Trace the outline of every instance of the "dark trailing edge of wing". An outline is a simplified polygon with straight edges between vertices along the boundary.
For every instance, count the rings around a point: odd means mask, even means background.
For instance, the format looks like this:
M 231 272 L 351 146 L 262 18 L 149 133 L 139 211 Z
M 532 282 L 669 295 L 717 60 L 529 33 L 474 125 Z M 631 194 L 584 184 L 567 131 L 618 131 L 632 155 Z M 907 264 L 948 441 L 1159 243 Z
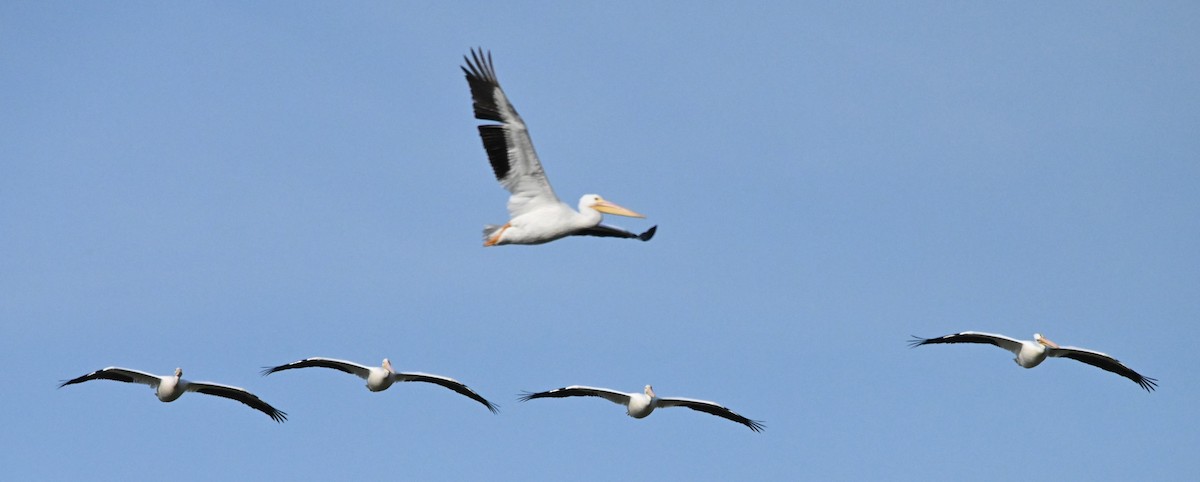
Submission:
M 279 423 L 284 423 L 287 419 L 287 414 L 279 410 L 250 393 L 223 387 L 203 387 L 195 390 L 196 392 L 234 400 L 242 403 L 269 416 L 273 420 Z
M 1157 386 L 1157 379 L 1144 376 L 1129 368 L 1115 359 L 1100 356 L 1081 351 L 1072 351 L 1057 355 L 1061 357 L 1073 359 L 1130 379 L 1149 392 L 1154 391 Z
M 601 224 L 594 227 L 578 231 L 570 235 L 577 235 L 603 237 L 612 237 L 634 239 L 638 239 L 642 241 L 648 241 L 654 237 L 657 229 L 656 225 L 641 234 L 637 234 L 629 231 Z
M 988 344 L 1000 346 L 994 338 L 986 336 L 971 334 L 953 334 L 935 338 L 923 338 L 913 335 L 909 343 L 910 347 L 914 347 L 930 344 L 965 343 L 973 343 Z
M 116 372 L 106 369 L 93 372 L 70 380 L 64 381 L 59 385 L 59 389 L 68 385 L 80 383 L 96 379 L 105 379 L 129 383 L 133 383 L 134 379 L 132 377 Z
M 503 122 L 500 107 L 497 102 L 495 91 L 500 88 L 494 69 L 490 52 L 485 53 L 480 49 L 471 49 L 471 58 L 464 56 L 467 65 L 462 68 L 469 84 L 474 102 L 474 112 L 477 119 Z
M 463 56 L 467 66 L 462 67 L 470 88 L 473 101 L 474 114 L 477 119 L 504 122 L 500 103 L 502 99 L 498 98 L 497 93 L 501 91 L 494 69 L 490 52 L 484 53 L 482 49 L 471 49 L 471 57 Z M 509 149 L 506 125 L 486 124 L 478 127 L 483 144 L 496 178 L 502 181 L 510 171 Z M 516 116 L 516 110 L 504 99 L 505 107 Z
M 765 423 L 761 421 L 749 419 L 749 418 L 736 413 L 729 409 L 722 406 L 716 406 L 700 403 L 690 403 L 683 403 L 679 405 L 690 409 L 724 418 L 746 426 L 755 432 L 762 432 L 765 428 Z
M 467 397 L 483 405 L 494 414 L 498 412 L 498 405 L 491 402 L 464 384 L 453 380 L 448 380 L 439 376 L 433 376 L 417 373 L 400 373 L 401 381 L 414 382 L 423 382 L 435 384 L 451 390 L 459 394 Z
M 329 368 L 344 372 L 353 375 L 357 375 L 352 370 L 346 367 L 341 364 L 325 360 L 317 359 L 305 359 L 300 361 L 272 367 L 265 367 L 260 373 L 264 376 L 281 371 L 285 370 L 303 368 L 316 367 Z
M 478 128 L 481 139 L 491 165 L 497 180 L 503 180 L 508 174 L 510 170 L 510 162 L 508 156 L 509 149 L 506 128 L 502 125 L 480 125 Z
M 523 402 L 539 398 L 563 398 L 579 396 L 587 396 L 603 398 L 600 394 L 594 391 L 585 389 L 564 387 L 541 392 L 524 392 L 519 396 L 518 400 Z

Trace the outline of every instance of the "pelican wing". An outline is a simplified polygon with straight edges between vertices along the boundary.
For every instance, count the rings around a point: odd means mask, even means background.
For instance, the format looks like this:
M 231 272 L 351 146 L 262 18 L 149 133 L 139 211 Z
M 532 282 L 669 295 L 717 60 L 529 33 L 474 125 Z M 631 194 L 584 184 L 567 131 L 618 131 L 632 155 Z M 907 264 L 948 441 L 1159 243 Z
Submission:
M 591 396 L 600 397 L 615 403 L 622 405 L 628 405 L 630 398 L 629 394 L 616 391 L 604 388 L 599 388 L 584 386 L 570 386 L 542 392 L 531 393 L 526 392 L 519 397 L 520 402 L 538 398 L 561 398 L 579 396 Z
M 1019 352 L 1022 345 L 1021 341 L 1002 335 L 979 332 L 968 331 L 954 334 L 934 338 L 922 338 L 914 336 L 909 345 L 913 347 L 929 344 L 962 343 L 972 343 L 991 344 L 1005 349 L 1015 354 Z
M 638 234 L 618 228 L 602 224 L 593 227 L 581 230 L 572 233 L 569 235 L 581 235 L 603 237 L 634 238 L 643 241 L 649 241 L 656 233 L 657 226 L 654 226 L 642 233 Z
M 313 357 L 278 366 L 265 368 L 261 374 L 265 376 L 280 371 L 299 368 L 318 367 L 329 368 L 338 370 L 355 375 L 363 379 L 367 378 L 370 372 L 370 368 L 356 363 L 343 360 L 319 357 Z
M 1048 356 L 1073 359 L 1125 377 L 1135 382 L 1149 392 L 1154 390 L 1157 385 L 1157 380 L 1140 374 L 1124 365 L 1116 359 L 1107 354 L 1091 350 L 1067 346 L 1069 347 L 1048 348 Z
M 266 414 L 276 421 L 281 423 L 287 420 L 287 414 L 275 408 L 263 401 L 258 397 L 242 388 L 208 382 L 189 382 L 186 390 L 225 398 L 238 401 L 250 407 Z
M 478 129 L 496 178 L 511 194 L 508 204 L 510 215 L 515 217 L 544 205 L 558 203 L 558 199 L 548 181 L 535 151 L 525 123 L 508 100 L 497 79 L 490 52 L 472 49 L 470 58 L 464 56 L 467 65 L 461 68 L 465 74 L 472 94 L 475 118 L 483 120 L 495 121 L 502 123 L 478 125 Z
M 162 379 L 158 376 L 145 372 L 117 367 L 108 367 L 73 379 L 62 382 L 59 386 L 59 388 L 69 385 L 76 384 L 92 380 L 101 379 L 119 381 L 129 383 L 137 383 L 157 387 Z
M 658 398 L 658 406 L 663 407 L 672 407 L 679 406 L 714 415 L 745 425 L 755 432 L 761 432 L 765 427 L 764 422 L 752 420 L 744 416 L 740 415 L 725 407 L 715 402 L 683 398 Z
M 436 384 L 442 386 L 474 400 L 482 404 L 486 407 L 493 413 L 498 413 L 498 407 L 459 381 L 450 378 L 437 375 L 415 372 L 397 373 L 393 374 L 394 381 L 409 382 L 424 382 Z

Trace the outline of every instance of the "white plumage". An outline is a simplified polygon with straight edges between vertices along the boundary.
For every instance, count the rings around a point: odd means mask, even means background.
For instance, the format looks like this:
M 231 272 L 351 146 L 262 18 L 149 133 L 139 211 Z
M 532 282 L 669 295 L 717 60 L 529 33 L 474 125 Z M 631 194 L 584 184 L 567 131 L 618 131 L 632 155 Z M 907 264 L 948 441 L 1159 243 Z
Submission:
M 1018 340 L 1002 335 L 970 331 L 933 338 L 913 337 L 909 345 L 914 347 L 929 344 L 964 343 L 974 343 L 991 344 L 1007 350 L 1015 355 L 1014 362 L 1025 368 L 1035 368 L 1048 357 L 1065 358 L 1073 359 L 1117 374 L 1130 379 L 1147 391 L 1153 391 L 1157 385 L 1157 379 L 1144 376 L 1129 368 L 1111 356 L 1097 351 L 1073 347 L 1062 347 L 1035 332 L 1033 341 Z
M 503 225 L 487 225 L 484 230 L 484 246 L 511 244 L 541 244 L 572 235 L 630 238 L 648 241 L 656 233 L 656 226 L 640 234 L 601 224 L 602 213 L 640 218 L 644 216 L 606 200 L 594 193 L 581 196 L 577 211 L 559 200 L 549 183 L 532 144 L 526 125 L 508 100 L 497 79 L 490 54 L 472 50 L 470 58 L 464 56 L 467 65 L 462 68 L 472 93 L 475 118 L 501 123 L 478 125 L 482 141 L 497 180 L 511 193 L 508 203 L 510 221 Z
M 626 393 L 609 389 L 584 386 L 570 386 L 537 393 L 525 393 L 520 398 L 521 402 L 539 398 L 559 398 L 579 396 L 590 396 L 599 397 L 627 407 L 627 415 L 634 418 L 643 418 L 651 414 L 656 408 L 671 407 L 684 407 L 718 416 L 744 425 L 756 432 L 761 432 L 765 427 L 763 422 L 749 419 L 715 402 L 685 398 L 658 398 L 650 385 L 646 385 L 642 392 Z
M 59 387 L 100 379 L 142 384 L 154 388 L 158 399 L 163 402 L 171 402 L 178 399 L 186 392 L 197 392 L 238 401 L 266 414 L 277 422 L 286 421 L 287 415 L 258 398 L 257 396 L 242 388 L 208 382 L 193 382 L 182 378 L 182 368 L 177 368 L 172 376 L 159 376 L 140 371 L 117 367 L 109 367 L 61 383 Z
M 388 389 L 394 382 L 421 382 L 432 383 L 447 388 L 482 404 L 495 414 L 498 410 L 496 405 L 487 400 L 461 382 L 444 376 L 415 372 L 396 372 L 388 359 L 384 358 L 380 367 L 370 367 L 348 361 L 329 358 L 313 357 L 294 362 L 264 369 L 262 375 L 267 375 L 284 370 L 313 367 L 329 368 L 358 376 L 366 381 L 366 387 L 373 392 L 378 392 Z

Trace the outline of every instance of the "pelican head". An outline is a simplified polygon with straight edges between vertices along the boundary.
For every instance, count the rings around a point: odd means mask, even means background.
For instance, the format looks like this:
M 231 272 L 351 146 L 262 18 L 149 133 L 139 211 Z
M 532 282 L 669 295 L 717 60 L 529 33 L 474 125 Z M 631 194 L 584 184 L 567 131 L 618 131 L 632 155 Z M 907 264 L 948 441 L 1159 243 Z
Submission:
M 655 398 L 656 396 L 651 385 L 646 385 L 644 388 L 644 393 L 648 396 L 652 398 Z
M 385 358 L 382 362 L 382 367 L 388 371 L 390 373 L 394 373 L 394 371 L 390 362 L 389 359 Z
M 179 367 L 178 366 L 175 370 L 175 376 L 176 378 L 180 378 L 181 377 L 183 372 L 181 368 Z
M 1057 344 L 1048 339 L 1044 338 L 1040 333 L 1035 333 L 1034 336 L 1035 341 L 1045 346 L 1053 348 L 1060 348 Z
M 604 213 L 629 217 L 644 218 L 645 216 L 606 200 L 596 194 L 587 194 L 582 197 L 579 204 L 580 211 L 587 209 L 592 209 L 599 212 Z

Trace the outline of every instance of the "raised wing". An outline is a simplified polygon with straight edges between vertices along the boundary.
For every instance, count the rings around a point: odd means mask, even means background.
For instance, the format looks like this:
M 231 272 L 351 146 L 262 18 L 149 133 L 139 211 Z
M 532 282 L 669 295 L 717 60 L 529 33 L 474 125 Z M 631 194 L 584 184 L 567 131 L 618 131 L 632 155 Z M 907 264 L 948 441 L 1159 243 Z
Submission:
M 108 367 L 73 379 L 62 382 L 59 386 L 59 388 L 69 385 L 100 379 L 111 380 L 129 383 L 137 383 L 156 387 L 160 384 L 161 378 L 152 374 L 140 371 L 117 367 Z
M 442 386 L 474 400 L 482 404 L 486 407 L 493 413 L 498 413 L 498 407 L 462 383 L 450 378 L 441 376 L 416 372 L 411 372 L 407 373 L 397 373 L 393 374 L 394 380 L 404 382 L 424 382 L 436 384 Z
M 679 406 L 702 412 L 707 413 L 733 421 L 744 425 L 756 432 L 760 432 L 766 428 L 763 422 L 752 420 L 744 416 L 740 415 L 725 407 L 715 402 L 683 398 L 658 398 L 658 406 L 663 407 L 670 407 Z
M 519 397 L 520 402 L 538 398 L 560 398 L 580 396 L 591 396 L 603 398 L 617 404 L 628 405 L 630 398 L 629 394 L 608 389 L 584 386 L 570 386 L 542 392 L 534 393 L 526 392 Z
M 370 370 L 368 367 L 352 362 L 343 360 L 319 357 L 313 357 L 278 366 L 265 368 L 261 374 L 265 376 L 280 371 L 292 369 L 314 367 L 320 367 L 334 369 L 355 375 L 363 379 L 368 377 Z
M 268 404 L 260 399 L 255 395 L 242 388 L 208 382 L 189 382 L 186 390 L 220 397 L 238 401 L 248 406 L 264 413 L 271 417 L 274 421 L 282 423 L 288 419 L 286 413 L 279 410 Z
M 462 67 L 469 85 L 474 103 L 474 114 L 477 119 L 495 121 L 502 124 L 486 124 L 478 126 L 482 141 L 497 180 L 511 193 L 507 208 L 513 218 L 539 206 L 559 202 L 547 179 L 533 146 L 526 125 L 508 100 L 497 79 L 490 52 L 472 49 L 470 58 L 463 56 L 467 66 Z
M 1019 352 L 1022 345 L 1021 341 L 1002 335 L 979 332 L 968 331 L 954 334 L 934 338 L 922 338 L 914 336 L 909 342 L 910 347 L 914 347 L 931 344 L 967 343 L 991 344 L 1005 349 L 1015 354 Z
M 594 227 L 574 232 L 569 235 L 581 235 L 586 236 L 609 237 L 638 239 L 642 241 L 649 241 L 656 233 L 657 226 L 654 226 L 642 233 L 638 234 L 618 228 L 602 224 Z
M 1149 392 L 1154 390 L 1157 386 L 1156 379 L 1144 376 L 1129 368 L 1114 358 L 1107 354 L 1091 350 L 1067 346 L 1069 347 L 1049 348 L 1048 356 L 1073 359 L 1117 374 L 1130 379 Z

